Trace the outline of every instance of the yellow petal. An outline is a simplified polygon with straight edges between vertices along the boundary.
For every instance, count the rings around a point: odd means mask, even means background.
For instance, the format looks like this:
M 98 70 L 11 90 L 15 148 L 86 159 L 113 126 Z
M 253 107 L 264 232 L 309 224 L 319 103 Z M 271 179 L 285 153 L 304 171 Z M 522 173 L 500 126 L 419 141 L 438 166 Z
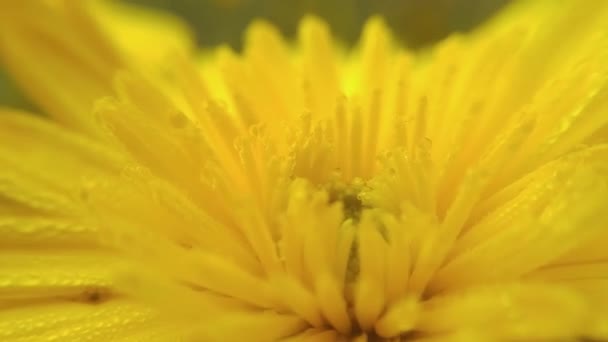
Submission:
M 593 239 L 603 235 L 603 207 L 608 195 L 605 170 L 605 160 L 606 146 L 597 146 L 563 158 L 539 170 L 530 177 L 533 181 L 529 183 L 527 188 L 502 208 L 493 213 L 488 214 L 479 224 L 470 228 L 456 244 L 451 258 L 433 279 L 434 287 L 438 289 L 455 288 L 481 282 L 503 280 L 522 275 L 544 265 L 549 264 L 571 250 L 584 245 Z M 579 167 L 577 160 L 587 160 L 587 167 Z M 536 212 L 538 216 L 531 216 Z
M 0 311 L 0 339 L 10 341 L 32 341 L 32 337 L 39 340 L 81 341 L 86 339 L 94 341 L 104 341 L 130 337 L 133 334 L 140 334 L 150 329 L 154 330 L 159 322 L 154 320 L 156 313 L 145 307 L 127 300 L 117 300 L 98 304 L 87 304 L 70 301 L 42 303 L 38 305 L 24 305 Z
M 4 109 L 0 111 L 0 180 L 0 194 L 4 197 L 27 206 L 48 211 L 66 210 L 73 207 L 89 184 L 103 180 L 106 176 L 119 172 L 125 162 L 119 154 L 83 136 L 66 131 L 48 120 L 25 113 Z
M 148 7 L 140 6 L 119 1 L 111 0 L 109 1 L 90 1 L 90 13 L 99 23 L 100 27 L 117 47 L 135 63 L 142 63 L 137 67 L 152 68 L 157 68 L 163 64 L 169 62 L 169 57 L 175 54 L 189 55 L 194 47 L 194 37 L 185 23 L 178 17 L 162 11 L 158 11 Z
M 485 287 L 473 288 L 463 293 L 454 293 L 437 297 L 424 304 L 422 315 L 418 328 L 428 332 L 436 332 L 457 331 L 463 329 L 479 330 L 498 340 L 508 339 L 520 340 L 538 340 L 570 337 L 574 338 L 583 335 L 590 312 L 583 296 L 576 291 L 565 286 L 537 283 L 529 283 L 511 284 L 506 283 L 498 285 Z
M 0 22 L 0 55 L 12 76 L 29 97 L 41 108 L 63 124 L 91 135 L 99 135 L 99 129 L 90 113 L 93 103 L 98 97 L 111 93 L 111 83 L 113 75 L 117 69 L 124 67 L 125 63 L 117 50 L 113 48 L 91 18 L 85 2 L 61 1 L 50 2 L 38 1 L 24 1 L 17 4 L 4 5 Z

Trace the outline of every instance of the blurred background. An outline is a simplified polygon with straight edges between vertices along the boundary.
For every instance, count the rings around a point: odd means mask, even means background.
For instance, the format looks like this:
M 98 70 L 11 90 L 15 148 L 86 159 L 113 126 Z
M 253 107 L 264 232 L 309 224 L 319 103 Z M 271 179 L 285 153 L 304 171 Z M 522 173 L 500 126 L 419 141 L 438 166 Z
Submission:
M 305 14 L 312 13 L 324 18 L 331 26 L 334 35 L 347 43 L 354 43 L 359 35 L 362 25 L 369 16 L 376 14 L 383 15 L 397 37 L 410 48 L 420 48 L 431 44 L 455 31 L 464 32 L 472 29 L 491 16 L 511 0 L 124 0 L 134 3 L 170 11 L 185 19 L 195 32 L 200 46 L 214 46 L 220 44 L 229 44 L 238 50 L 241 44 L 242 33 L 253 18 L 265 18 L 279 27 L 286 36 L 290 37 L 295 34 L 298 21 Z M 5 73 L 0 68 L 0 104 L 27 107 L 27 102 L 19 93 Z
M 277 25 L 289 37 L 295 33 L 298 21 L 304 14 L 313 13 L 322 17 L 331 25 L 334 34 L 347 42 L 354 42 L 359 35 L 362 25 L 369 16 L 375 14 L 383 15 L 398 37 L 412 47 L 419 47 L 433 42 L 454 31 L 465 31 L 474 27 L 506 4 L 510 0 L 129 0 L 130 2 L 169 10 L 185 18 L 195 30 L 201 45 L 214 45 L 227 42 L 235 48 L 239 48 L 241 35 L 252 18 L 265 18 Z

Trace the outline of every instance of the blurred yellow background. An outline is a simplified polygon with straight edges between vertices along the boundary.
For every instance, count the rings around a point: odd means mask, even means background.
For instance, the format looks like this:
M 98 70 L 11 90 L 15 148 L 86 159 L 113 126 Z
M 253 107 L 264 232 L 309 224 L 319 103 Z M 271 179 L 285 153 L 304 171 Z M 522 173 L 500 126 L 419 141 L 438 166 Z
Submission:
M 265 18 L 277 25 L 287 36 L 293 36 L 299 20 L 304 14 L 313 13 L 322 17 L 331 25 L 333 33 L 348 44 L 356 41 L 363 23 L 370 15 L 377 14 L 384 16 L 398 38 L 410 47 L 417 48 L 430 44 L 446 36 L 451 32 L 470 30 L 504 6 L 510 0 L 127 0 L 130 2 L 171 11 L 185 19 L 195 31 L 198 42 L 201 46 L 212 46 L 226 43 L 238 49 L 240 46 L 242 33 L 252 18 Z M 0 104 L 27 107 L 27 103 L 0 68 Z

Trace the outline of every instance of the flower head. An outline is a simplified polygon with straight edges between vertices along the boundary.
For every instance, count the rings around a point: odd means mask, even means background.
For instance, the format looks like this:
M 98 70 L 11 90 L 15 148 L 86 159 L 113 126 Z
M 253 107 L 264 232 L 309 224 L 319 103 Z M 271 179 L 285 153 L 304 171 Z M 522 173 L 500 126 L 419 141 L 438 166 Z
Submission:
M 605 207 L 608 202 L 608 128 L 607 35 L 608 2 L 520 2 L 472 35 L 451 37 L 426 53 L 414 53 L 395 42 L 380 18 L 369 19 L 358 46 L 350 51 L 333 42 L 327 24 L 311 16 L 302 20 L 296 44 L 285 41 L 272 25 L 258 20 L 247 31 L 242 54 L 223 47 L 196 57 L 186 31 L 177 21 L 155 14 L 132 16 L 114 2 L 34 1 L 0 2 L 0 57 L 23 89 L 50 118 L 41 118 L 5 108 L 0 115 L 0 340 L 251 341 L 515 341 L 608 339 L 608 236 Z

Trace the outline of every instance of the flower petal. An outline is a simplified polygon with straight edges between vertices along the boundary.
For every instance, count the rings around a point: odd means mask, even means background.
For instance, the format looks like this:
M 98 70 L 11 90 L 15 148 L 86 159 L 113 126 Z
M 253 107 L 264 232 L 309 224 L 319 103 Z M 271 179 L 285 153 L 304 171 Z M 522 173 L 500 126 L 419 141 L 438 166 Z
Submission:
M 510 279 L 521 276 L 542 266 L 552 263 L 564 254 L 587 243 L 594 238 L 605 236 L 603 220 L 606 200 L 608 202 L 608 179 L 606 179 L 606 155 L 608 147 L 603 144 L 563 158 L 541 169 L 526 180 L 528 186 L 509 202 L 495 211 L 488 213 L 482 221 L 472 227 L 457 240 L 450 257 L 434 278 L 431 285 L 434 290 L 445 289 L 453 289 L 469 285 Z
M 168 57 L 177 53 L 189 56 L 194 48 L 194 36 L 185 23 L 178 17 L 166 12 L 155 10 L 151 8 L 118 1 L 89 1 L 91 15 L 99 23 L 101 28 L 116 45 L 120 50 L 141 66 L 146 67 L 157 68 L 168 61 Z
M 155 327 L 159 321 L 154 322 L 155 312 L 136 303 L 125 300 L 117 300 L 101 304 L 88 304 L 76 302 L 51 302 L 38 305 L 20 305 L 12 308 L 0 309 L 0 339 L 13 341 L 44 340 L 59 339 L 65 341 L 97 340 L 102 341 L 114 340 L 127 337 L 133 334 L 139 334 Z
M 436 297 L 424 303 L 422 316 L 417 328 L 426 333 L 466 330 L 478 330 L 492 336 L 494 341 L 505 340 L 550 340 L 568 337 L 573 338 L 580 337 L 584 335 L 590 313 L 588 304 L 580 293 L 566 286 L 538 283 L 505 283 L 499 285 L 484 287 L 476 287 L 462 293 L 458 292 Z
M 111 45 L 93 22 L 87 10 L 86 2 L 61 1 L 49 2 L 28 0 L 17 3 L 4 3 L 0 21 L 0 56 L 15 80 L 33 101 L 45 111 L 64 124 L 92 135 L 99 134 L 99 129 L 90 113 L 93 102 L 99 97 L 110 93 L 112 78 L 117 69 L 123 67 L 125 63 L 119 53 Z
M 115 152 L 83 136 L 68 131 L 47 120 L 25 113 L 12 110 L 0 109 L 0 207 L 3 203 L 2 198 L 34 208 L 49 211 L 61 211 L 67 215 L 67 210 L 72 209 L 88 185 L 102 180 L 109 175 L 119 173 L 126 161 Z

